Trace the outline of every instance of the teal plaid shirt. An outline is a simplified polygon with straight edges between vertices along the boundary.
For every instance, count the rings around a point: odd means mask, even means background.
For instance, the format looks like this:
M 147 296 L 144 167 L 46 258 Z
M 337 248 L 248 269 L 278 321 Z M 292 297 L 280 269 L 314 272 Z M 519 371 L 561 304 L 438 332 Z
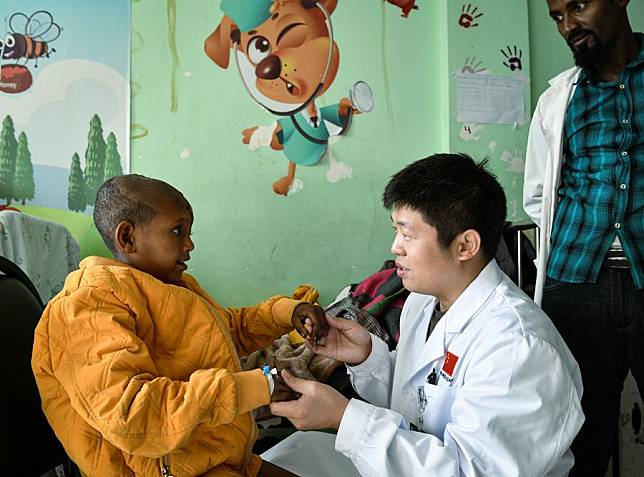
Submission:
M 578 85 L 566 112 L 564 124 L 564 159 L 561 175 L 561 184 L 558 191 L 559 202 L 555 213 L 547 275 L 558 280 L 572 283 L 595 282 L 605 257 L 615 237 L 619 238 L 629 263 L 636 287 L 644 289 L 644 46 L 644 35 L 637 33 L 641 47 L 639 56 L 625 68 L 616 82 L 608 82 L 595 79 L 582 69 L 578 81 Z

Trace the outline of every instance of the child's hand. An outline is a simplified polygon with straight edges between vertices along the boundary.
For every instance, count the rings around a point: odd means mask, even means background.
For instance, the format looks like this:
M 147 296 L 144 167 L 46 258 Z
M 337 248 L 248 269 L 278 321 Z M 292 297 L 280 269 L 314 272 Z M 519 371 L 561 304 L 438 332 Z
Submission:
M 299 398 L 299 394 L 293 391 L 285 382 L 279 374 L 274 376 L 273 377 L 274 387 L 273 392 L 271 396 L 271 402 L 288 401 L 295 400 Z
M 315 344 L 324 344 L 324 340 L 327 334 L 328 326 L 323 308 L 317 305 L 306 303 L 301 303 L 294 309 L 291 321 L 293 326 L 303 338 Z

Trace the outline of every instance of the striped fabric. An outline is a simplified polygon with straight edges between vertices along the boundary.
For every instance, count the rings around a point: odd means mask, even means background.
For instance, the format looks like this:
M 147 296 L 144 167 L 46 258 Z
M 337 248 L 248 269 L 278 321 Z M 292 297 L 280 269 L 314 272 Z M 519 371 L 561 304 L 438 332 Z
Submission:
M 644 131 L 644 43 L 642 34 L 637 34 L 641 46 L 640 55 L 626 67 L 616 82 L 598 81 L 582 69 L 577 88 L 567 110 L 564 125 L 564 159 L 558 193 L 559 201 L 554 219 L 551 251 L 546 275 L 561 281 L 572 283 L 596 282 L 603 262 L 616 236 L 621 243 L 637 288 L 644 288 Z

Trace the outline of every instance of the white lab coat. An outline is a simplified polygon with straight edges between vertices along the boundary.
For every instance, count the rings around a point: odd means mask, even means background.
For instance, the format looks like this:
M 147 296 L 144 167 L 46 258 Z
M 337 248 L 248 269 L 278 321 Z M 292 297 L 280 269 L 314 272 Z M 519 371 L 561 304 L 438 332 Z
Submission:
M 493 259 L 449 309 L 425 342 L 426 334 L 436 301 L 433 297 L 412 293 L 405 303 L 401 318 L 401 338 L 396 351 L 390 353 L 384 342 L 372 335 L 372 353 L 362 365 L 348 368 L 354 387 L 369 403 L 352 399 L 345 412 L 333 446 L 333 435 L 316 432 L 297 432 L 263 454 L 262 458 L 304 477 L 389 477 L 424 476 L 557 477 L 566 476 L 574 461 L 569 446 L 584 421 L 580 403 L 582 384 L 578 365 L 550 320 L 499 268 Z M 418 387 L 423 389 L 427 399 L 422 432 L 410 431 L 409 422 L 418 425 Z M 427 377 L 434 368 L 439 378 L 436 385 L 427 383 Z M 446 350 L 452 354 L 453 369 L 445 361 Z
M 402 477 L 427 475 L 448 477 L 461 476 L 565 476 L 574 462 L 569 447 L 584 419 L 580 403 L 582 386 L 578 365 L 550 320 L 499 268 L 493 259 L 456 301 L 438 323 L 426 342 L 425 338 L 436 301 L 434 297 L 412 293 L 405 303 L 401 318 L 401 338 L 396 352 L 389 352 L 384 342 L 372 335 L 372 353 L 364 363 L 349 370 L 354 387 L 368 403 L 352 399 L 346 410 L 336 437 L 335 449 L 349 458 L 362 476 Z M 422 433 L 410 430 L 409 423 L 418 424 L 418 390 L 421 386 L 427 398 Z M 429 384 L 426 379 L 434 368 L 438 374 L 437 385 Z M 453 370 L 444 358 L 448 350 L 452 355 Z
M 561 73 L 549 81 L 551 86 L 540 97 L 532 119 L 529 133 L 524 176 L 523 203 L 524 209 L 533 222 L 540 227 L 537 261 L 537 272 L 534 301 L 540 305 L 542 300 L 547 264 L 550 251 L 550 241 L 558 196 L 557 191 L 560 184 L 560 175 L 563 162 L 563 134 L 565 114 L 569 103 L 573 96 L 580 68 L 574 67 Z

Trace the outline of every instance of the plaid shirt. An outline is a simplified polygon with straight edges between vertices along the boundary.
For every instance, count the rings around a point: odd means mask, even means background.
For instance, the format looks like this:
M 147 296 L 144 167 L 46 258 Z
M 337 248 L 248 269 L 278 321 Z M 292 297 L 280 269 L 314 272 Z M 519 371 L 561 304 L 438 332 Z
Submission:
M 564 148 L 565 160 L 562 167 L 560 187 L 558 191 L 559 200 L 554 219 L 550 256 L 546 275 L 564 282 L 579 283 L 596 281 L 604 259 L 615 237 L 619 237 L 637 288 L 644 288 L 644 43 L 642 34 L 637 34 L 641 47 L 639 56 L 625 67 L 617 81 L 609 82 L 593 79 L 584 69 L 579 73 L 578 86 L 568 107 L 564 123 Z

